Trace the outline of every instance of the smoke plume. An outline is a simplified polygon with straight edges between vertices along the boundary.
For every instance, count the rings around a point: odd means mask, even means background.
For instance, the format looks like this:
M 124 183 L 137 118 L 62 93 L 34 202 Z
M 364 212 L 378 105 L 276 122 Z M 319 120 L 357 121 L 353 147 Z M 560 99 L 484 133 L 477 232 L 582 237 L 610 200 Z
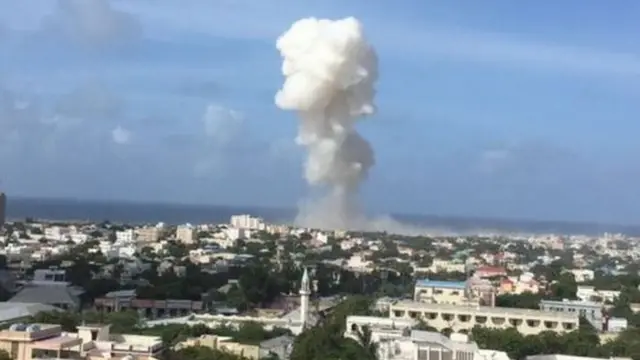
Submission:
M 359 135 L 355 127 L 357 121 L 375 112 L 374 97 L 375 93 L 374 84 L 377 79 L 377 59 L 374 49 L 366 42 L 360 22 L 353 17 L 334 21 L 321 19 L 308 18 L 297 21 L 277 40 L 277 47 L 283 58 L 282 70 L 285 80 L 281 90 L 276 94 L 275 102 L 278 107 L 284 110 L 296 111 L 300 120 L 296 142 L 306 148 L 305 178 L 309 185 L 320 192 L 320 196 L 309 201 L 300 210 L 297 221 L 300 225 L 313 227 L 350 229 L 365 227 L 365 220 L 358 206 L 358 189 L 375 162 L 373 150 L 367 141 Z

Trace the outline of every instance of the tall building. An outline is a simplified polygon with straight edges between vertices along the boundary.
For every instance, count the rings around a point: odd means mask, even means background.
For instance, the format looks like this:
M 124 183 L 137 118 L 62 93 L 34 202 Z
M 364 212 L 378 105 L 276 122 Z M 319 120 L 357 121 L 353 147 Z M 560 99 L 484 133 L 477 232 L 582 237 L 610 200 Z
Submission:
M 180 241 L 187 244 L 191 244 L 197 240 L 197 234 L 196 230 L 192 225 L 188 224 L 184 225 L 181 225 L 177 227 L 176 232 L 176 238 Z
M 243 215 L 235 215 L 231 217 L 230 221 L 230 225 L 236 228 L 244 229 L 261 230 L 265 230 L 266 226 L 263 219 L 258 217 L 253 217 L 250 215 L 245 214 Z
M 5 222 L 6 212 L 6 197 L 5 193 L 1 192 L 0 193 L 0 227 L 2 227 L 3 226 Z

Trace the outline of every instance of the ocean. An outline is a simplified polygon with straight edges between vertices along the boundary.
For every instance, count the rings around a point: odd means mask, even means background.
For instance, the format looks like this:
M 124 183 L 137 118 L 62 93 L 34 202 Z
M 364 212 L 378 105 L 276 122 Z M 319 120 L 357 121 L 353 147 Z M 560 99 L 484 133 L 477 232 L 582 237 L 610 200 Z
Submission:
M 121 201 L 98 201 L 59 199 L 18 198 L 7 196 L 7 218 L 11 220 L 23 219 L 28 217 L 36 219 L 65 221 L 69 220 L 98 222 L 107 220 L 113 222 L 123 222 L 137 224 L 151 224 L 161 222 L 173 224 L 227 223 L 232 215 L 245 214 L 262 217 L 268 222 L 284 224 L 290 223 L 295 216 L 296 211 L 292 209 L 203 205 L 132 203 Z M 444 229 L 454 232 L 466 233 L 481 230 L 508 232 L 531 233 L 581 234 L 597 235 L 606 232 L 640 236 L 640 226 L 556 221 L 543 221 L 424 215 L 404 215 L 400 214 L 391 216 L 401 222 L 428 228 Z

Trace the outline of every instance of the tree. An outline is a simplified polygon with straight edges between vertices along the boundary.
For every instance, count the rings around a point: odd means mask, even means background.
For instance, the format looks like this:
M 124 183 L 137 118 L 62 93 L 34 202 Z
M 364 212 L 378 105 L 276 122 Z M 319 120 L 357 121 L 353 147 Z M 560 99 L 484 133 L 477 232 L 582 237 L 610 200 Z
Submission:
M 4 350 L 0 350 L 0 360 L 12 360 L 12 358 L 8 352 Z

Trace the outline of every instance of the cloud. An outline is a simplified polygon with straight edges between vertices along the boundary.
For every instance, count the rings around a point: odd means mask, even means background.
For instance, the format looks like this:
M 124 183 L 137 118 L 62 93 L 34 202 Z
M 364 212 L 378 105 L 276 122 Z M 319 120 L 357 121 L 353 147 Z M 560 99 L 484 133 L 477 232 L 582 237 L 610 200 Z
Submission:
M 225 146 L 231 142 L 239 132 L 243 124 L 244 120 L 241 114 L 237 111 L 215 104 L 210 104 L 206 109 L 203 119 L 205 134 L 219 146 Z
M 141 36 L 142 29 L 136 18 L 130 14 L 113 8 L 109 0 L 58 0 L 58 5 L 53 13 L 43 19 L 42 30 L 45 34 L 57 34 L 83 45 L 98 46 L 115 44 L 134 40 Z
M 557 43 L 553 41 L 526 39 L 510 33 L 490 32 L 480 29 L 439 26 L 428 23 L 400 21 L 389 16 L 368 14 L 362 18 L 371 40 L 379 50 L 402 60 L 423 62 L 424 57 L 442 56 L 466 61 L 537 70 L 612 76 L 640 75 L 640 54 L 612 52 L 595 47 L 583 47 Z M 187 33 L 234 39 L 247 39 L 272 42 L 293 21 L 310 13 L 318 15 L 335 17 L 346 11 L 336 10 L 338 3 L 329 1 L 321 5 L 315 4 L 310 11 L 308 3 L 304 6 L 288 1 L 287 6 L 275 7 L 265 2 L 214 2 L 193 0 L 193 4 L 201 11 L 194 11 L 179 4 L 166 2 L 150 5 L 140 2 L 128 2 L 124 7 L 168 32 L 168 28 L 177 33 Z M 339 8 L 344 8 L 343 4 L 339 3 Z
M 484 62 L 526 68 L 561 71 L 565 72 L 608 75 L 640 75 L 640 56 L 636 54 L 611 52 L 594 48 L 530 41 L 506 34 L 477 31 L 450 29 L 417 29 L 413 28 L 407 29 L 404 25 L 390 30 L 388 40 L 393 39 L 393 46 L 400 47 L 409 54 L 418 52 L 423 55 L 441 55 L 474 62 Z M 421 46 L 415 46 L 416 39 L 420 39 Z
M 242 131 L 244 120 L 242 114 L 235 110 L 227 108 L 218 104 L 211 104 L 206 107 L 205 113 L 202 119 L 205 137 L 203 140 L 202 151 L 205 155 L 197 159 L 194 166 L 194 175 L 197 177 L 203 177 L 211 175 L 221 175 L 228 163 L 227 158 L 236 152 L 235 142 Z
M 128 130 L 119 125 L 111 131 L 111 136 L 114 143 L 121 145 L 125 145 L 130 143 L 132 138 L 132 133 Z
M 498 171 L 506 166 L 514 159 L 512 149 L 508 148 L 501 148 L 499 149 L 490 149 L 483 151 L 480 155 L 477 163 L 476 164 L 476 169 L 480 172 L 489 174 L 494 173 Z
M 116 96 L 104 85 L 98 82 L 88 82 L 79 86 L 62 97 L 57 103 L 54 110 L 57 115 L 65 117 L 85 120 L 88 119 L 112 119 L 121 116 L 123 112 L 124 104 L 122 100 Z

